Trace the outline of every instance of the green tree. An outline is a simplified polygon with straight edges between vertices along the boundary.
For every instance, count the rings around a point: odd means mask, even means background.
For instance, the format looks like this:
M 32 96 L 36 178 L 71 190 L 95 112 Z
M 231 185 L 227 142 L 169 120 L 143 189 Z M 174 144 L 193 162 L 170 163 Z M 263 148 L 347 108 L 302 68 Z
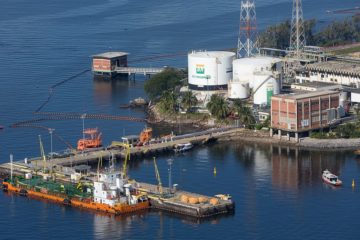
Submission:
M 209 102 L 208 102 L 206 107 L 207 107 L 211 114 L 215 116 L 218 119 L 222 119 L 226 118 L 229 112 L 229 108 L 228 104 L 223 97 L 219 96 L 220 95 L 213 94 L 211 97 Z
M 160 96 L 165 91 L 174 91 L 176 86 L 177 86 L 181 84 L 181 80 L 185 78 L 186 76 L 186 71 L 184 71 L 172 68 L 168 68 L 163 71 L 163 72 L 156 74 L 148 80 L 145 82 L 144 89 L 147 95 L 148 95 L 151 100 L 153 100 Z
M 194 95 L 191 91 L 188 91 L 184 92 L 184 93 L 182 97 L 182 101 L 181 102 L 184 107 L 187 111 L 192 107 L 196 105 L 198 102 L 197 98 Z
M 240 121 L 248 128 L 252 128 L 254 125 L 256 121 L 255 122 L 255 117 L 253 116 L 253 112 L 251 108 L 245 105 L 242 101 L 238 100 L 237 99 L 234 103 L 234 107 L 237 112 L 239 116 Z
M 172 91 L 164 91 L 161 96 L 159 100 L 159 105 L 160 111 L 167 113 L 174 113 L 176 108 L 177 102 L 177 95 Z
M 265 31 L 260 34 L 259 39 L 259 45 L 262 47 L 272 48 L 285 49 L 289 47 L 290 37 L 290 28 L 291 24 L 289 20 L 288 20 L 284 22 L 273 26 L 268 27 Z

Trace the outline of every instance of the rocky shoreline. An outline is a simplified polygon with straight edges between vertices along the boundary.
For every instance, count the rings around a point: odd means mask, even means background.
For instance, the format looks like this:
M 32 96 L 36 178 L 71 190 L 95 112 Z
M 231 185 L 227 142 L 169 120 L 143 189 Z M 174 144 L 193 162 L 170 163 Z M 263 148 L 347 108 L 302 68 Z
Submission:
M 304 148 L 308 149 L 325 150 L 354 150 L 360 148 L 360 138 L 350 139 L 316 139 L 308 137 L 304 138 L 301 138 L 299 142 L 295 142 L 294 140 L 289 141 L 284 138 L 279 140 L 277 137 L 270 137 L 269 133 L 268 131 L 258 130 L 241 129 L 241 131 L 239 131 L 235 134 L 231 135 L 226 138 L 218 140 L 222 142 L 236 140 L 240 140 L 246 142 L 252 142 L 268 144 L 272 144 L 284 146 L 290 146 Z M 201 129 L 213 127 L 225 127 L 219 124 L 215 124 L 211 119 L 199 119 L 187 118 L 187 114 L 181 115 L 179 119 L 173 116 L 161 115 L 155 106 L 151 106 L 148 110 L 148 122 L 154 124 L 159 124 L 163 122 L 170 124 L 179 124 L 179 120 L 180 120 L 180 124 L 185 126 L 190 124 Z
M 316 139 L 308 137 L 302 138 L 300 142 L 295 142 L 294 140 L 290 141 L 283 139 L 279 139 L 275 137 L 270 137 L 268 131 L 257 131 L 253 130 L 243 129 L 243 131 L 239 132 L 235 135 L 231 136 L 225 139 L 221 139 L 220 141 L 225 141 L 240 140 L 246 142 L 253 142 L 267 144 L 272 144 L 282 146 L 290 146 L 302 148 L 306 149 L 323 150 L 355 150 L 360 148 L 360 138 L 352 139 Z

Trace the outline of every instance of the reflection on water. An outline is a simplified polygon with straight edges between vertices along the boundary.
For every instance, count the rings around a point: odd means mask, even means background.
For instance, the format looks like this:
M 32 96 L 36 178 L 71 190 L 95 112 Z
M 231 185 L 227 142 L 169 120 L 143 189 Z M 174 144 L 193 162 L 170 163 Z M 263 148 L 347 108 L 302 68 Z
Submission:
M 112 103 L 112 99 L 117 98 L 121 99 L 124 95 L 128 95 L 129 90 L 128 90 L 131 85 L 131 82 L 127 80 L 120 80 L 98 79 L 94 79 L 93 83 L 94 89 L 94 100 L 97 105 L 108 105 Z
M 274 146 L 276 145 L 249 143 L 241 142 L 241 143 L 231 145 L 236 157 L 243 167 L 247 169 L 247 174 L 252 177 L 252 181 L 260 182 L 270 180 L 273 186 L 280 189 L 296 190 L 303 186 L 316 184 L 320 182 L 322 171 L 326 169 L 338 175 L 341 173 L 341 168 L 345 162 L 344 151 L 331 152 L 302 150 L 296 147 L 282 146 Z M 218 154 L 223 155 L 229 151 L 229 145 L 213 147 L 214 154 Z
M 273 147 L 271 156 L 272 164 L 272 184 L 275 186 L 280 188 L 297 189 L 301 186 L 312 185 L 318 183 L 323 170 L 328 169 L 335 174 L 339 174 L 341 165 L 343 165 L 345 159 L 336 152 L 331 153 L 327 152 L 299 150 L 298 148 L 282 147 Z
M 111 238 L 119 239 L 126 238 L 126 234 L 127 235 L 133 230 L 141 232 L 141 229 L 145 227 L 144 219 L 149 211 L 145 210 L 145 211 L 138 212 L 136 213 L 118 216 L 113 216 L 113 215 L 94 213 L 94 235 L 96 239 L 113 239 Z

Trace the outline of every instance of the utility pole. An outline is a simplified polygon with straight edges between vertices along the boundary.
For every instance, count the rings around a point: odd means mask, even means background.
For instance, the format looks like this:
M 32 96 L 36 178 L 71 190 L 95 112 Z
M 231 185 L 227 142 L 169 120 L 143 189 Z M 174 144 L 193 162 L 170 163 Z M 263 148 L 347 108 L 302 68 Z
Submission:
M 82 126 L 83 130 L 82 132 L 83 138 L 82 138 L 85 143 L 85 132 L 84 121 L 86 117 L 86 113 L 85 113 L 81 115 L 82 122 Z M 82 150 L 82 154 L 84 151 L 85 150 Z
M 53 157 L 53 131 L 54 133 L 55 129 L 50 128 L 48 129 L 50 136 L 51 144 L 50 159 L 54 158 Z
M 13 156 L 14 155 L 10 154 L 10 165 L 11 169 L 10 172 L 10 177 L 12 183 L 13 177 Z
M 169 170 L 169 190 L 171 194 L 172 190 L 172 167 L 173 159 L 168 159 L 167 162 L 169 166 L 168 172 Z

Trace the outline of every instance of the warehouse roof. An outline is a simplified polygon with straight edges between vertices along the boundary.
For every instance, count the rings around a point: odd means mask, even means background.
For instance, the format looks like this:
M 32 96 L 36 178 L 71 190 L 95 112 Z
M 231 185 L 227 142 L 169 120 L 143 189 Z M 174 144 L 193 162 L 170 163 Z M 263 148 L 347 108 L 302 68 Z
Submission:
M 106 58 L 108 59 L 115 58 L 123 56 L 129 55 L 129 53 L 123 52 L 104 52 L 106 53 L 102 53 L 91 56 L 94 58 Z
M 319 62 L 311 64 L 306 65 L 306 69 L 316 71 L 320 71 L 338 74 L 347 74 L 360 76 L 360 63 L 353 62 L 337 61 L 328 61 L 324 62 Z
M 321 91 L 311 92 L 295 94 L 286 94 L 276 95 L 272 97 L 277 98 L 289 99 L 298 100 L 308 98 L 313 98 L 322 96 L 326 95 L 337 94 L 340 92 L 336 91 L 331 91 L 327 90 L 325 91 Z

